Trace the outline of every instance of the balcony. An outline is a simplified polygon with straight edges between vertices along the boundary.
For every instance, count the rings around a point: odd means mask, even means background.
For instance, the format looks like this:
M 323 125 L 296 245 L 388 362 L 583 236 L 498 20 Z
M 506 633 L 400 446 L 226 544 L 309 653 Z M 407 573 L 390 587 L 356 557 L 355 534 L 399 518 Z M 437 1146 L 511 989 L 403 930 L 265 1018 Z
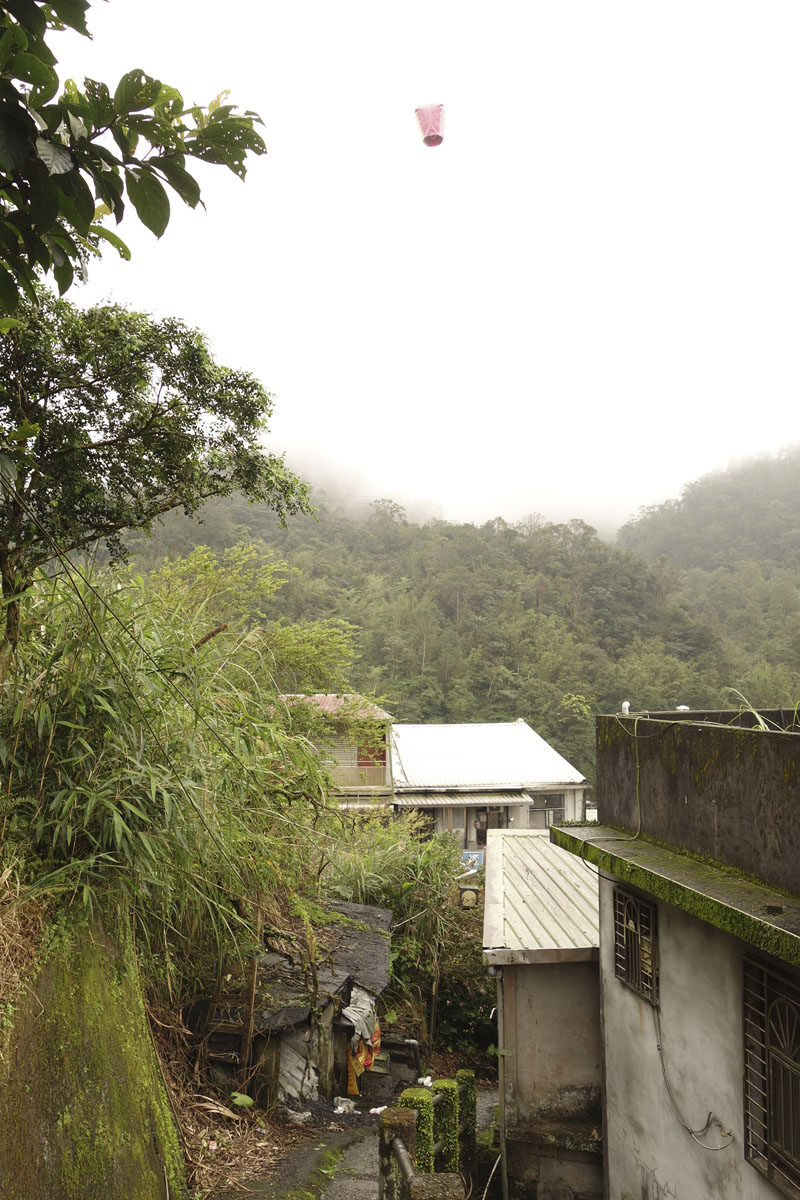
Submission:
M 377 788 L 389 790 L 391 786 L 390 773 L 386 764 L 375 764 L 363 765 L 342 763 L 338 761 L 329 764 L 330 775 L 339 789 L 355 790 L 366 788 Z

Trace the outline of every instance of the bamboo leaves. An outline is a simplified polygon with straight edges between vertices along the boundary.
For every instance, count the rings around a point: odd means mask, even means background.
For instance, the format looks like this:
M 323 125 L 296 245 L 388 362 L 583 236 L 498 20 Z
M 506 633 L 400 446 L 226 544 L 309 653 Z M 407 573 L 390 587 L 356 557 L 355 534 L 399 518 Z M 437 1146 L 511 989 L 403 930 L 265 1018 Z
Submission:
M 213 936 L 254 935 L 249 916 L 275 887 L 277 873 L 283 871 L 282 895 L 303 876 L 298 847 L 305 845 L 324 799 L 325 777 L 308 742 L 270 724 L 272 697 L 265 676 L 233 665 L 242 630 L 203 642 L 206 608 L 172 586 L 169 606 L 155 602 L 159 582 L 135 579 L 117 591 L 107 575 L 95 581 L 113 596 L 113 609 L 95 586 L 68 572 L 57 579 L 36 581 L 30 599 L 30 622 L 43 633 L 26 638 L 4 684 L 0 718 L 0 822 L 3 830 L 0 867 L 10 858 L 32 889 L 51 890 L 90 905 L 124 895 L 135 907 L 143 935 L 161 940 L 168 930 L 174 947 L 187 938 L 206 944 Z M 157 664 L 163 656 L 184 666 L 180 681 Z

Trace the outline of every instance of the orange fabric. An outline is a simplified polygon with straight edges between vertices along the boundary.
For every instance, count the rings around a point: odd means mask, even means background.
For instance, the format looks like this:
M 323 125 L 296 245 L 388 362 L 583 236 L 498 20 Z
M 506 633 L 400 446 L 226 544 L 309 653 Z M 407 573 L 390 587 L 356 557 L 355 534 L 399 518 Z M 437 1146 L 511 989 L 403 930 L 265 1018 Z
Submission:
M 376 1019 L 376 1027 L 368 1043 L 360 1038 L 357 1050 L 354 1054 L 348 1041 L 347 1053 L 348 1096 L 356 1096 L 360 1094 L 358 1082 L 359 1076 L 372 1067 L 375 1057 L 380 1052 L 381 1042 L 381 1033 L 379 1023 Z

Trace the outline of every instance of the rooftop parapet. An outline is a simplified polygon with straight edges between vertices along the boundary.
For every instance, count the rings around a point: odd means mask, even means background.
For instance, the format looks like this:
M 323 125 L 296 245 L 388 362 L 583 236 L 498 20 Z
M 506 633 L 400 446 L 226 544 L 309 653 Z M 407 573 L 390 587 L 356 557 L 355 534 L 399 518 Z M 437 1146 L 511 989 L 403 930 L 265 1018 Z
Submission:
M 775 888 L 800 895 L 800 731 L 793 712 L 775 711 L 759 713 L 717 712 L 648 713 L 597 717 L 597 800 L 599 822 L 734 868 Z

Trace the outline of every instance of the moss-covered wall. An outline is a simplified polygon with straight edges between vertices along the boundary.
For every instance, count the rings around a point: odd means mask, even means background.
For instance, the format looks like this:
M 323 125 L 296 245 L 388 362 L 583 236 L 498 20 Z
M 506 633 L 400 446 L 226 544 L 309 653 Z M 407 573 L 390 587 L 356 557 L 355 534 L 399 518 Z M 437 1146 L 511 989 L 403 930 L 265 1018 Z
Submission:
M 707 857 L 793 893 L 800 893 L 800 733 L 746 728 L 694 721 L 635 717 L 604 716 L 597 719 L 597 793 L 599 822 L 644 834 L 651 839 Z
M 175 1200 L 186 1195 L 182 1153 L 149 1033 L 138 974 L 131 947 L 104 932 L 98 921 L 52 939 L 27 994 L 14 1011 L 13 1026 L 0 1069 L 0 1196 L 5 1200 L 32 1200 L 37 1197 L 65 1200 Z

